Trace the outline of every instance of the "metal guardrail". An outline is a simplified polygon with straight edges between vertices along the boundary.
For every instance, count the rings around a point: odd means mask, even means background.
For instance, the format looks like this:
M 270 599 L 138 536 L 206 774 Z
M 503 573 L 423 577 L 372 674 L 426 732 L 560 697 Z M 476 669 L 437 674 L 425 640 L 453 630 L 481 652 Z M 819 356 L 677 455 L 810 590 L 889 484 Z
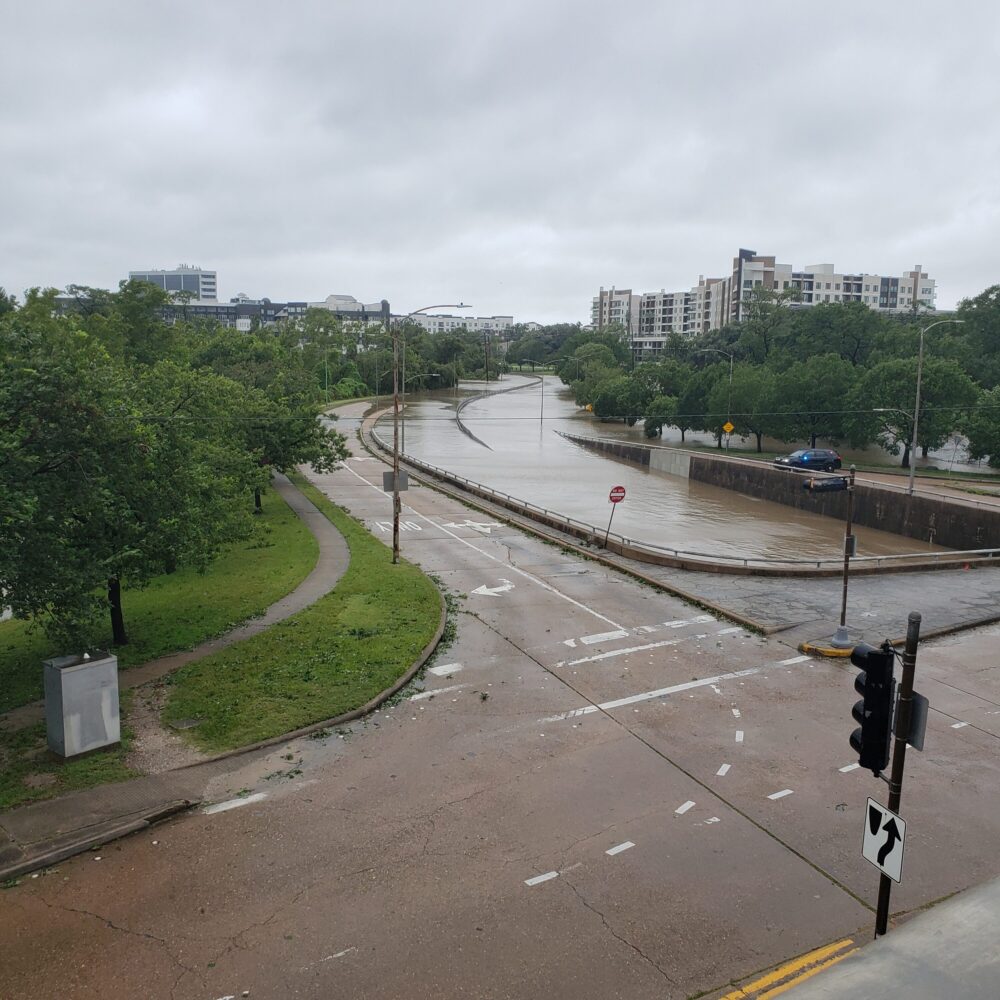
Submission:
M 843 568 L 843 555 L 818 559 L 803 559 L 737 556 L 680 549 L 630 538 L 612 531 L 607 536 L 621 546 L 655 555 L 665 555 L 680 560 L 702 560 L 712 564 L 746 568 L 765 567 L 779 568 L 783 566 L 838 571 Z M 405 456 L 406 462 L 439 478 L 464 486 L 496 500 L 541 514 L 557 527 L 565 526 L 570 534 L 583 534 L 598 539 L 605 537 L 605 529 L 559 513 L 409 456 Z M 920 552 L 852 557 L 851 566 L 863 564 L 877 569 L 907 561 L 917 561 L 938 563 L 1000 558 L 1000 548 L 974 550 L 946 550 L 938 552 Z M 372 437 L 384 451 L 392 450 L 373 426 Z

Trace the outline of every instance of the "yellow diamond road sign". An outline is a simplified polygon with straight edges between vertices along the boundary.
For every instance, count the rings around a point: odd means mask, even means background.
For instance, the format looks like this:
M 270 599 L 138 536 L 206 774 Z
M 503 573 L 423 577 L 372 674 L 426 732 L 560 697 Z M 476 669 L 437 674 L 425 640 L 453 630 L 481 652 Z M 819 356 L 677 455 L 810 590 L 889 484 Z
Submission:
M 728 434 L 732 432 L 735 428 L 734 424 L 727 420 L 727 421 L 723 426 L 723 430 Z

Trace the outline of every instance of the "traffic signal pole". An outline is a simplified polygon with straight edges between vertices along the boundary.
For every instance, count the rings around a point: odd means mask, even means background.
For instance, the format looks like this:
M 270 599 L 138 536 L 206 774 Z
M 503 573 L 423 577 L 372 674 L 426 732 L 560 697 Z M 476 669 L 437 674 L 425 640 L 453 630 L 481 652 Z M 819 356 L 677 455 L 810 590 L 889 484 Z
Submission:
M 852 527 L 856 467 L 852 465 L 850 469 L 849 484 L 847 490 L 847 508 L 845 532 L 843 580 L 842 589 L 842 602 L 840 618 L 840 628 L 847 639 L 846 620 L 850 559 L 851 559 L 853 546 Z
M 902 662 L 902 675 L 900 683 L 895 730 L 895 741 L 889 785 L 888 811 L 899 814 L 906 751 L 911 729 L 915 667 L 921 620 L 919 612 L 911 612 L 908 618 L 908 626 Z M 880 882 L 876 916 L 875 938 L 884 935 L 887 931 L 892 880 L 884 872 L 880 877 Z

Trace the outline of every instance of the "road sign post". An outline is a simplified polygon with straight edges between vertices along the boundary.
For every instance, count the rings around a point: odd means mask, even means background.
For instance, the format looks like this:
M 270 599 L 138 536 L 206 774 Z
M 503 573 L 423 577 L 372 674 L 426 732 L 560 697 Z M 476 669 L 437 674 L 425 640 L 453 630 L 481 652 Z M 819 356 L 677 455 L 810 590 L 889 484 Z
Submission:
M 625 498 L 626 492 L 623 486 L 618 485 L 613 487 L 609 494 L 609 498 L 612 508 L 605 539 L 604 547 L 607 548 L 611 525 L 616 507 Z
M 835 648 L 849 648 L 851 644 L 846 624 L 846 615 L 850 561 L 855 549 L 855 539 L 852 533 L 853 506 L 855 487 L 855 478 L 856 470 L 855 466 L 851 464 L 847 492 L 847 507 L 845 533 L 841 612 L 839 626 L 835 631 L 831 644 Z
M 907 742 L 910 736 L 913 699 L 913 687 L 921 618 L 919 613 L 911 612 L 909 616 L 905 647 L 902 662 L 903 666 L 896 713 L 894 749 L 889 787 L 888 812 L 894 814 L 899 812 Z M 884 935 L 887 930 L 892 879 L 883 869 L 880 881 L 876 918 L 875 937 Z M 899 857 L 901 864 L 902 848 L 900 843 Z

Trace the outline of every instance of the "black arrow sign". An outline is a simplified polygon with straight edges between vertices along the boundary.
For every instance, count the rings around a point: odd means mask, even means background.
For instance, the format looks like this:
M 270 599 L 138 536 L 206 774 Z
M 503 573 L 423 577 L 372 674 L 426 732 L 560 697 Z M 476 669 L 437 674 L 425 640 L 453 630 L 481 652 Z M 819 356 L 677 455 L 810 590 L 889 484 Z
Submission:
M 869 804 L 868 816 L 869 828 L 873 837 L 877 834 L 882 818 L 882 812 L 875 806 Z
M 883 832 L 887 833 L 887 838 L 886 842 L 880 849 L 877 855 L 878 865 L 884 865 L 886 858 L 891 854 L 896 842 L 901 839 L 894 817 L 891 817 L 882 829 Z

